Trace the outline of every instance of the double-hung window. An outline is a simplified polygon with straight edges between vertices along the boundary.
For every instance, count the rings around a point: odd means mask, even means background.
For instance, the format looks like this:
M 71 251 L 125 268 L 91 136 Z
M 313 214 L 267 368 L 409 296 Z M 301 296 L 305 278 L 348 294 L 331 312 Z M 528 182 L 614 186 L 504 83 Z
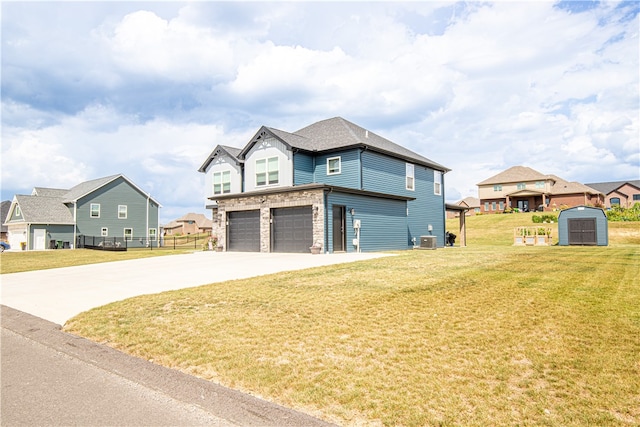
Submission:
M 497 184 L 493 186 L 493 190 L 496 192 L 502 191 L 502 186 L 503 185 Z
M 91 203 L 90 206 L 90 217 L 93 218 L 100 218 L 100 204 L 96 203 Z
M 149 231 L 149 240 L 151 241 L 155 241 L 156 239 L 157 233 L 157 229 L 155 228 L 150 228 Z
M 223 194 L 230 193 L 231 187 L 231 175 L 230 171 L 224 171 L 220 172 L 213 173 L 213 190 L 214 194 Z
M 341 157 L 333 157 L 327 159 L 327 174 L 329 175 L 340 174 L 341 172 Z
M 256 186 L 263 186 L 267 185 L 278 184 L 279 180 L 279 166 L 278 157 L 270 157 L 272 158 L 256 160 Z
M 124 228 L 124 237 L 125 241 L 132 241 L 133 239 L 133 229 L 131 228 Z
M 415 188 L 415 180 L 414 169 L 414 165 L 410 163 L 406 163 L 406 189 L 409 190 L 413 191 Z
M 442 172 L 440 171 L 434 170 L 434 194 L 437 195 L 441 195 L 442 193 Z
M 118 219 L 127 219 L 127 205 L 118 205 Z
M 517 186 L 517 190 L 522 190 L 526 189 L 526 183 L 518 183 Z
M 106 227 L 102 227 L 101 230 L 101 236 L 103 237 L 107 237 L 108 235 L 108 228 Z

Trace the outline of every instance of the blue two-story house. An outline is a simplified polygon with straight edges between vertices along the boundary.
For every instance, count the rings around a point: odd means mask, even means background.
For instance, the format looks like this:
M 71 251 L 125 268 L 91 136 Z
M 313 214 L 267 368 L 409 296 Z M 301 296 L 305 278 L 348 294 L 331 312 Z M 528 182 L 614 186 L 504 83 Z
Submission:
M 292 133 L 262 126 L 243 149 L 218 145 L 198 170 L 205 174 L 206 207 L 212 209 L 213 232 L 224 250 L 266 252 L 309 252 L 311 247 L 320 247 L 322 252 L 347 252 L 409 249 L 419 245 L 421 236 L 436 236 L 438 246 L 445 246 L 445 222 L 444 175 L 449 169 L 342 118 L 338 117 L 317 122 Z

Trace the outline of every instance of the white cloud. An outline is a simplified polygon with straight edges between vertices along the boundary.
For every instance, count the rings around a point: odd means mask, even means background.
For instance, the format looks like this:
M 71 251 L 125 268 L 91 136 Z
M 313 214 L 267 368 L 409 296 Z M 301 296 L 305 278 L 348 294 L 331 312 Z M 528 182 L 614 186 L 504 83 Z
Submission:
M 605 2 L 583 12 L 558 9 L 550 2 L 440 3 L 261 3 L 225 2 L 163 3 L 150 2 L 105 4 L 64 2 L 56 3 L 3 4 L 2 161 L 3 188 L 14 189 L 41 185 L 53 159 L 65 172 L 45 181 L 68 187 L 80 180 L 123 172 L 165 204 L 165 212 L 199 208 L 203 205 L 200 175 L 196 170 L 217 143 L 242 147 L 261 124 L 291 131 L 321 119 L 341 115 L 454 170 L 445 177 L 448 196 L 476 195 L 476 183 L 512 165 L 521 164 L 571 180 L 592 181 L 638 178 L 640 148 L 637 4 Z

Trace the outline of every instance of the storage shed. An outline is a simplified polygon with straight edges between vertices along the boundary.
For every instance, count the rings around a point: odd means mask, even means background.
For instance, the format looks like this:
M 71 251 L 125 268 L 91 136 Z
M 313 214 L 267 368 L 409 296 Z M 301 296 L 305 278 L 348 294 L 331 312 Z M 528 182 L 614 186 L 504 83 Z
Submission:
M 608 222 L 607 217 L 603 209 L 599 208 L 584 206 L 578 206 L 561 211 L 558 217 L 558 223 L 559 245 L 563 246 L 572 245 L 587 245 L 608 246 Z

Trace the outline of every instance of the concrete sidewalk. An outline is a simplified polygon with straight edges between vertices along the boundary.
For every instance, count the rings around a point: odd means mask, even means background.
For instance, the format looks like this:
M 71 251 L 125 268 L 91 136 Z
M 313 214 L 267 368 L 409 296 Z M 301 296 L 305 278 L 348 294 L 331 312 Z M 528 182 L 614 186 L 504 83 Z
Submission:
M 294 426 L 325 427 L 329 424 L 313 417 L 204 380 L 133 357 L 107 347 L 61 331 L 60 326 L 7 307 L 1 306 L 1 359 L 1 399 L 0 426 L 160 426 Z
M 280 272 L 371 259 L 390 255 L 379 253 L 353 253 L 316 255 L 304 254 L 217 252 L 204 251 L 187 254 L 164 256 L 63 268 L 0 275 L 0 300 L 2 304 L 62 325 L 70 318 L 84 311 L 113 302 L 140 295 L 198 286 L 207 284 Z

